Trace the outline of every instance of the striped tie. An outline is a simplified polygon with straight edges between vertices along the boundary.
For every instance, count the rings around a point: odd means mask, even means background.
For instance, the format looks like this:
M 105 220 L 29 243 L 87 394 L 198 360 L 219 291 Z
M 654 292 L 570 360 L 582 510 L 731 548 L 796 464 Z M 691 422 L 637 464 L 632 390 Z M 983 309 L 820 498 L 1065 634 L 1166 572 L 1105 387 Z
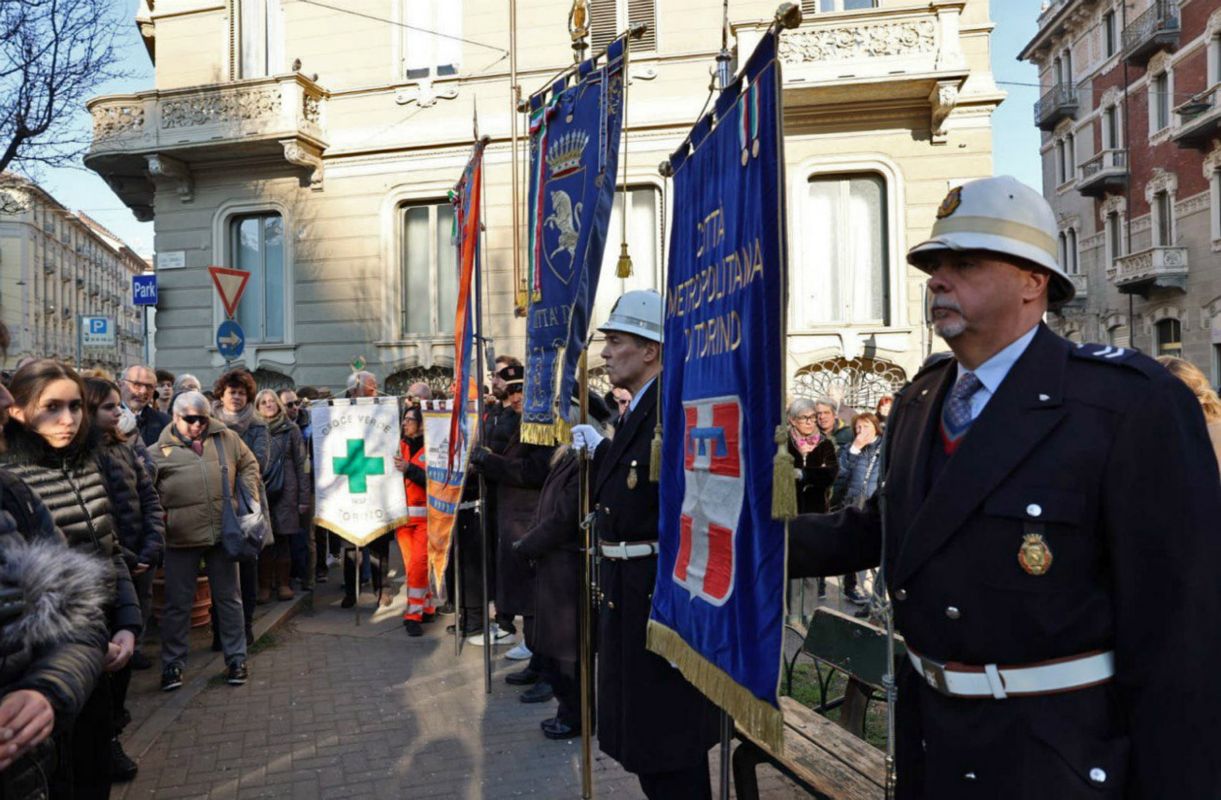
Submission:
M 973 422 L 970 404 L 970 399 L 983 385 L 972 372 L 965 372 L 955 384 L 945 402 L 941 419 L 941 432 L 945 451 L 947 455 L 953 454 Z

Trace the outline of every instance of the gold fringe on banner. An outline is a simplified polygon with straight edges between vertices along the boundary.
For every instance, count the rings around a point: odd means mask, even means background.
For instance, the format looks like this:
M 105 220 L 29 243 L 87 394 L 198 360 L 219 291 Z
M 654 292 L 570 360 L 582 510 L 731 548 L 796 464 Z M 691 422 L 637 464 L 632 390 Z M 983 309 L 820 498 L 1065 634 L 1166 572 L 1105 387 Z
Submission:
M 783 754 L 783 718 L 780 710 L 759 699 L 688 645 L 677 632 L 654 620 L 648 622 L 646 644 L 648 649 L 675 664 L 686 679 L 715 704 L 726 711 L 752 738 L 762 742 L 776 754 Z
M 786 426 L 782 424 L 776 427 L 775 436 L 777 447 L 773 465 L 772 508 L 771 512 L 773 520 L 787 520 L 796 516 L 797 512 L 796 481 L 794 475 L 794 463 L 787 446 L 789 433 Z
M 523 422 L 520 427 L 520 442 L 527 444 L 546 446 L 554 445 L 556 436 L 553 424 L 545 423 L 529 423 Z

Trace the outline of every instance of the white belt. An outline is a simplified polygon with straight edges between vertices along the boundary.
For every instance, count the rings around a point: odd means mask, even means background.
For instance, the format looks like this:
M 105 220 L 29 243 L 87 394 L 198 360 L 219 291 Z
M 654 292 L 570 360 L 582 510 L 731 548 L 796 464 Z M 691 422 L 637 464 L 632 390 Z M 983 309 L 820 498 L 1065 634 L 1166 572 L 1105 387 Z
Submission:
M 603 542 L 599 544 L 602 557 L 614 560 L 629 560 L 649 557 L 657 554 L 658 550 L 657 542 L 638 542 L 634 543 L 624 542 L 613 543 Z
M 427 517 L 428 511 L 426 506 L 408 506 L 408 517 L 414 518 Z
M 1007 697 L 1055 694 L 1089 687 L 1109 681 L 1114 675 L 1114 651 L 1096 652 L 1072 657 L 1016 666 L 999 666 L 995 664 L 976 666 L 950 662 L 942 664 L 920 656 L 908 649 L 909 661 L 930 686 L 943 694 L 960 697 L 1003 699 Z

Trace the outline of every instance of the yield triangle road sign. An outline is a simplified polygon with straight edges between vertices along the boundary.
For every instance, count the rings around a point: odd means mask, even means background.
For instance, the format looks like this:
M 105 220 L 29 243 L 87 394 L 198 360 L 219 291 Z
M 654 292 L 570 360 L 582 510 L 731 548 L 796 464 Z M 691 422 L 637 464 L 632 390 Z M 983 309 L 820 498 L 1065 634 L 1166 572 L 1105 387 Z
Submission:
M 234 317 L 237 309 L 250 277 L 250 272 L 236 269 L 214 266 L 209 266 L 208 271 L 222 302 L 227 316 Z

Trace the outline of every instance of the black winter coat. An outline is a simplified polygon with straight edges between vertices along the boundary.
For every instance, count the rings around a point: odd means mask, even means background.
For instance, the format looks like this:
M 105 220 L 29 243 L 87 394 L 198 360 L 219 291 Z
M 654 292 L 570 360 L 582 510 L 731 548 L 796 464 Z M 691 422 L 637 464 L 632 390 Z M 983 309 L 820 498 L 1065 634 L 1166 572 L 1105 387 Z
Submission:
M 601 558 L 598 585 L 605 598 L 599 612 L 599 660 L 597 673 L 598 737 L 600 749 L 621 763 L 629 772 L 644 773 L 678 770 L 694 765 L 719 738 L 719 715 L 714 706 L 666 660 L 646 649 L 646 631 L 657 570 L 656 555 L 627 561 Z M 598 513 L 598 538 L 610 542 L 650 542 L 658 540 L 659 487 L 649 480 L 651 441 L 656 423 L 658 382 L 654 381 L 612 439 L 601 443 L 594 457 L 592 494 Z
M 145 446 L 151 447 L 156 443 L 162 431 L 171 421 L 171 417 L 167 414 L 158 410 L 150 403 L 143 408 L 136 416 L 138 432 Z
M 129 570 L 142 563 L 154 568 L 161 564 L 165 543 L 165 513 L 156 490 L 154 479 L 136 448 L 144 449 L 134 441 L 125 442 L 111 441 L 102 444 L 98 452 L 98 459 L 109 496 L 119 539 Z
M 103 608 L 109 598 L 109 563 L 89 554 L 69 550 L 45 506 L 19 478 L 0 469 L 0 587 L 22 591 L 25 605 L 21 616 L 5 621 L 0 631 L 0 696 L 25 689 L 37 691 L 47 698 L 55 712 L 57 731 L 67 731 L 90 695 L 102 670 L 108 639 Z M 56 737 L 52 737 L 9 766 L 0 776 L 0 795 L 6 800 L 25 800 L 47 796 L 47 778 L 55 769 Z
M 1101 685 L 1043 696 L 973 699 L 946 696 L 923 681 L 906 660 L 899 672 L 897 730 L 898 797 L 908 800 L 1057 798 L 1221 798 L 1221 740 L 1215 731 L 1221 708 L 1215 673 L 1221 654 L 1216 628 L 1221 615 L 1221 484 L 1199 404 L 1184 385 L 1151 359 L 1124 348 L 1071 344 L 1042 325 L 950 457 L 944 455 L 938 426 L 945 399 L 958 374 L 953 360 L 920 372 L 897 400 L 885 437 L 887 470 L 882 489 L 863 507 L 790 521 L 790 576 L 841 574 L 879 564 L 882 549 L 880 496 L 885 498 L 886 556 L 884 570 L 898 628 L 909 649 L 938 662 L 1019 666 L 1101 651 L 1114 651 L 1114 677 Z M 1034 546 L 1040 569 L 1024 559 Z
M 554 448 L 525 444 L 520 441 L 520 416 L 510 409 L 503 409 L 500 414 L 496 428 L 503 429 L 512 424 L 502 452 L 482 452 L 478 458 L 478 466 L 496 499 L 495 515 L 497 538 L 496 561 L 497 567 L 495 600 L 498 613 L 531 615 L 535 613 L 534 576 L 530 565 L 512 554 L 512 544 L 524 536 L 535 521 L 540 491 L 550 470 L 549 461 Z
M 835 444 L 832 439 L 824 435 L 820 435 L 820 441 L 809 454 L 803 457 L 790 436 L 788 443 L 788 450 L 794 461 L 795 476 L 799 513 L 822 513 L 827 510 L 828 494 L 837 476 L 838 466 Z
M 533 562 L 535 578 L 535 618 L 533 651 L 544 656 L 575 663 L 579 656 L 579 605 L 582 562 L 579 550 L 581 535 L 579 524 L 579 463 L 573 451 L 567 451 L 554 463 L 541 491 L 534 524 L 521 539 L 516 551 L 519 556 Z
M 273 495 L 268 493 L 271 506 L 273 531 L 276 536 L 301 533 L 301 518 L 299 508 L 309 505 L 310 499 L 311 483 L 305 471 L 306 457 L 303 438 L 298 425 L 285 419 L 268 428 L 268 466 L 282 459 L 283 482 L 281 491 Z
M 12 418 L 4 430 L 10 449 L 0 456 L 0 463 L 25 482 L 46 506 L 56 527 L 63 533 L 70 548 L 99 554 L 114 564 L 112 605 L 109 610 L 110 634 L 125 629 L 137 634 L 142 630 L 142 614 L 136 592 L 117 536 L 109 498 L 96 455 L 97 441 L 94 435 L 81 448 L 56 450 L 48 446 L 42 437 L 28 432 L 19 422 Z

